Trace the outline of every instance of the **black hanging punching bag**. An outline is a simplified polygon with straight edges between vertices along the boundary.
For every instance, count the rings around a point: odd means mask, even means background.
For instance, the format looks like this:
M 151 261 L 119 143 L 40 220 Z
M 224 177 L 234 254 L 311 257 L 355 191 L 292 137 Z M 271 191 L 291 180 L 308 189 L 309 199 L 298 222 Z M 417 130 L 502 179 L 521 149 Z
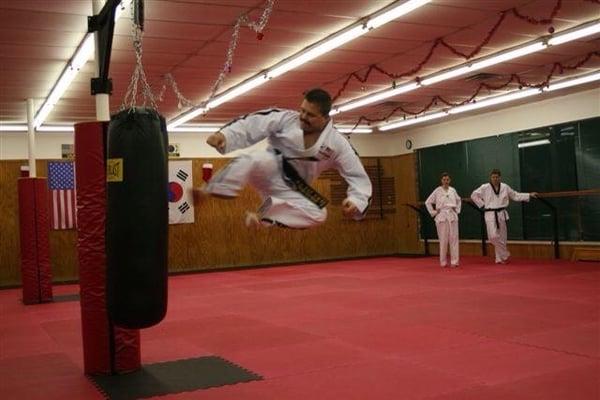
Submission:
M 117 326 L 134 329 L 145 328 L 159 323 L 165 317 L 167 306 L 168 249 L 168 164 L 167 146 L 168 142 L 165 119 L 153 109 L 135 108 L 135 110 L 124 110 L 111 117 L 108 134 L 107 157 L 107 210 L 106 233 L 107 273 L 107 308 L 112 322 Z

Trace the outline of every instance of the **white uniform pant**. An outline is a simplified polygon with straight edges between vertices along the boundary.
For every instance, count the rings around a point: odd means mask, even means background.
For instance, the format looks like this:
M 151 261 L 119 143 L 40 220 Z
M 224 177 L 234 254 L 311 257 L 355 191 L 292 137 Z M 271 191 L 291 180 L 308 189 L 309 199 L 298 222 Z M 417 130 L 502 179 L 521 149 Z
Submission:
M 450 249 L 451 265 L 459 265 L 459 237 L 458 220 L 451 221 L 446 220 L 437 222 L 435 222 L 439 240 L 439 248 L 440 266 L 447 266 L 447 254 L 448 246 Z
M 498 228 L 496 225 L 496 221 L 494 217 L 494 212 L 486 212 L 486 223 L 488 239 L 494 246 L 495 252 L 495 262 L 498 263 L 508 260 L 510 253 L 507 248 L 507 227 L 504 213 L 498 213 Z
M 314 227 L 326 221 L 327 212 L 325 208 L 320 208 L 300 193 L 290 188 L 283 178 L 281 157 L 270 150 L 258 150 L 243 155 L 233 160 L 213 177 L 206 187 L 206 191 L 214 195 L 230 197 L 236 197 L 246 184 L 252 185 L 259 193 L 263 199 L 263 203 L 258 211 L 260 220 L 266 224 L 276 224 L 299 229 Z

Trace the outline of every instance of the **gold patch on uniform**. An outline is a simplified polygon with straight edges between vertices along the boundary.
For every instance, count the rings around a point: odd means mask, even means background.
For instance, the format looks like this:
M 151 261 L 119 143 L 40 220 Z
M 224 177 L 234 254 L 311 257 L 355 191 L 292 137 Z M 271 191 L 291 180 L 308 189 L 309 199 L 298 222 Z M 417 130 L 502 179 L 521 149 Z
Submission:
M 107 159 L 107 167 L 106 176 L 107 182 L 123 182 L 123 158 L 116 158 L 114 159 Z

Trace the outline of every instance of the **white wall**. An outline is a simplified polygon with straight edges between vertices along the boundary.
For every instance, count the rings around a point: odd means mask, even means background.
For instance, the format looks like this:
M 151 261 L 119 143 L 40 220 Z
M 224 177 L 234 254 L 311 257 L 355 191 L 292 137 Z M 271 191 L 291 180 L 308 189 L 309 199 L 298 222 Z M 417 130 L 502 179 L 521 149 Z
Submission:
M 396 132 L 371 134 L 367 135 L 357 134 L 352 135 L 350 140 L 361 156 L 392 156 L 406 153 L 425 147 L 512 132 L 576 120 L 600 116 L 600 88 L 598 88 L 529 103 L 500 110 L 420 127 L 416 126 Z M 184 158 L 221 157 L 218 153 L 204 143 L 209 134 L 197 133 L 175 133 L 170 135 L 170 143 L 180 143 L 180 156 Z M 36 134 L 36 159 L 59 159 L 61 155 L 61 144 L 73 144 L 73 133 L 40 132 Z M 27 132 L 0 132 L 0 159 L 27 159 Z M 407 139 L 412 141 L 413 147 L 410 151 L 404 147 Z M 258 144 L 259 148 L 266 145 Z

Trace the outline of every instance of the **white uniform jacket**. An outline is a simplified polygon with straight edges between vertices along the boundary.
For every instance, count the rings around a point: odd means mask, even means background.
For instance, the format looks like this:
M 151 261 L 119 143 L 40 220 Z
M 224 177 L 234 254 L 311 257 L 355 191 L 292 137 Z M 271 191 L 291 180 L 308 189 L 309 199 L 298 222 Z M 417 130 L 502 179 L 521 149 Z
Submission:
M 504 183 L 500 183 L 499 191 L 496 193 L 491 183 L 486 183 L 482 185 L 472 193 L 471 198 L 476 205 L 480 208 L 485 208 L 485 221 L 491 221 L 495 220 L 497 216 L 505 220 L 509 219 L 508 213 L 506 210 L 509 204 L 509 200 L 520 201 L 529 201 L 530 197 L 529 193 L 521 193 L 514 191 L 511 187 Z
M 453 187 L 449 187 L 446 192 L 441 185 L 432 192 L 425 202 L 426 207 L 431 216 L 434 217 L 436 222 L 449 221 L 458 221 L 458 215 L 461 210 L 461 198 Z M 435 209 L 433 208 L 433 204 L 435 204 Z
M 327 125 L 312 148 L 304 149 L 304 134 L 300 126 L 299 113 L 295 111 L 273 108 L 246 115 L 231 122 L 221 129 L 226 139 L 225 153 L 250 146 L 268 137 L 270 148 L 277 150 L 291 163 L 301 177 L 309 184 L 323 171 L 332 168 L 336 169 L 348 184 L 347 198 L 354 203 L 362 214 L 356 218 L 361 218 L 369 205 L 372 193 L 372 187 L 371 182 L 358 156 L 346 138 L 339 133 L 333 126 L 332 120 Z

